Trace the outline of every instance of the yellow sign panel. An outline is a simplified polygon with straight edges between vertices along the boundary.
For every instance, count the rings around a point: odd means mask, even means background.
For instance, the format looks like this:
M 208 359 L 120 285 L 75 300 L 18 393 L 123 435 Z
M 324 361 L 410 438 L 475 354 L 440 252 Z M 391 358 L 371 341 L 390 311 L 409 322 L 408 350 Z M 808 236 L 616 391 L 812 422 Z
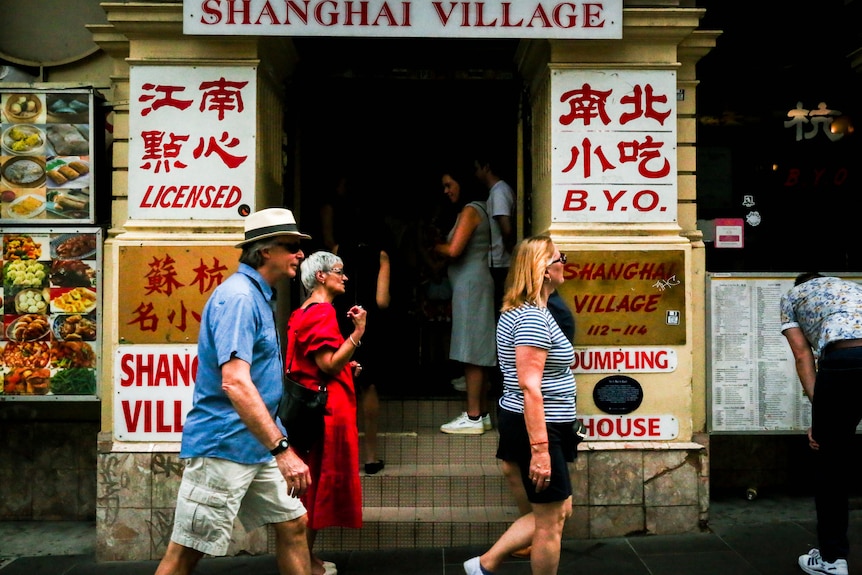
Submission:
M 565 282 L 558 290 L 573 313 L 576 321 L 576 345 L 681 345 L 686 342 L 684 251 L 646 251 L 589 251 L 567 252 L 568 262 L 565 266 Z
M 196 343 L 204 305 L 214 289 L 238 268 L 239 250 L 231 246 L 188 246 L 151 245 L 147 246 L 121 246 L 120 251 L 118 323 L 120 343 L 128 344 L 179 343 Z

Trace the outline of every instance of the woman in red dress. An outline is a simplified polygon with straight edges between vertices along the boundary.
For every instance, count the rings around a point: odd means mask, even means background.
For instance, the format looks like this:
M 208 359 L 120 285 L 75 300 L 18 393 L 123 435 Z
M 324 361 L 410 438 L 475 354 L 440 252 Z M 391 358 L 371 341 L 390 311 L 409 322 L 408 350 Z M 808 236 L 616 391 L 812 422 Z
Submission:
M 328 394 L 323 437 L 303 457 L 310 469 L 312 480 L 302 500 L 308 512 L 308 542 L 312 565 L 312 575 L 333 575 L 337 572 L 331 563 L 326 564 L 312 552 L 317 530 L 328 527 L 362 527 L 362 501 L 359 471 L 359 445 L 354 377 L 359 375 L 361 368 L 352 358 L 365 332 L 366 310 L 354 305 L 347 313 L 354 326 L 353 332 L 345 339 L 340 332 L 333 300 L 345 292 L 346 276 L 341 258 L 329 252 L 319 251 L 309 256 L 301 265 L 301 280 L 310 296 L 290 315 L 287 330 L 286 368 L 294 380 L 314 389 L 320 384 L 326 385 Z

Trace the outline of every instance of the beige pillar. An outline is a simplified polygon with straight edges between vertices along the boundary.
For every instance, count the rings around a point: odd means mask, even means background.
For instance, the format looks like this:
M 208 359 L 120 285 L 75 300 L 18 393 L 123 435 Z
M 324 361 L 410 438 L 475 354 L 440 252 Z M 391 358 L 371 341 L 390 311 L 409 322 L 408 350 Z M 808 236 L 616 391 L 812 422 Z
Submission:
M 532 147 L 532 234 L 549 233 L 562 252 L 644 252 L 660 258 L 663 252 L 683 257 L 685 298 L 685 343 L 674 347 L 679 363 L 672 373 L 634 373 L 644 392 L 643 404 L 633 413 L 670 414 L 678 419 L 679 433 L 672 441 L 592 441 L 577 462 L 574 520 L 566 523 L 571 537 L 603 537 L 644 530 L 650 533 L 696 531 L 708 514 L 708 443 L 705 408 L 706 403 L 704 345 L 704 248 L 700 231 L 696 230 L 696 174 L 695 63 L 714 45 L 715 35 L 694 32 L 704 11 L 697 9 L 631 8 L 624 11 L 623 40 L 606 41 L 522 41 L 517 62 L 530 92 L 533 122 Z M 552 221 L 551 174 L 552 129 L 550 84 L 553 70 L 594 70 L 599 69 L 648 70 L 675 70 L 677 74 L 677 151 L 678 221 L 669 223 L 562 223 Z M 607 373 L 578 374 L 578 412 L 587 415 L 601 413 L 593 400 L 593 388 Z M 643 346 L 652 343 L 645 337 Z
M 283 205 L 283 143 L 282 119 L 284 96 L 281 83 L 296 60 L 290 39 L 260 39 L 256 37 L 189 37 L 182 34 L 182 4 L 104 3 L 110 25 L 90 27 L 96 42 L 115 59 L 112 83 L 114 117 L 112 227 L 104 249 L 104 325 L 101 434 L 99 444 L 97 484 L 97 557 L 99 561 L 160 559 L 168 542 L 181 470 L 176 442 L 160 444 L 118 441 L 113 435 L 114 364 L 120 340 L 119 311 L 125 296 L 124 289 L 142 270 L 130 268 L 129 251 L 159 245 L 203 255 L 215 249 L 225 250 L 234 259 L 224 262 L 235 270 L 238 251 L 233 255 L 231 247 L 242 238 L 242 221 L 128 220 L 129 112 L 130 93 L 129 72 L 131 66 L 211 66 L 252 67 L 257 69 L 257 95 L 252 105 L 257 106 L 255 186 L 256 206 Z M 262 553 L 267 551 L 267 534 L 264 528 L 248 534 L 238 529 L 229 553 Z

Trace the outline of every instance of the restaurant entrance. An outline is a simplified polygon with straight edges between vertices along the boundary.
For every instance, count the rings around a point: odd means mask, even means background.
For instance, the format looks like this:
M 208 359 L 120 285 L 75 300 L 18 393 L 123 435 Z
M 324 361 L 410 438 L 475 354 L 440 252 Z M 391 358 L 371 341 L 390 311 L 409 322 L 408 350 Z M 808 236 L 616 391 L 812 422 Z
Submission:
M 368 210 L 368 225 L 382 225 L 392 245 L 392 307 L 385 321 L 388 367 L 382 371 L 389 380 L 380 386 L 384 394 L 398 396 L 437 396 L 454 394 L 450 381 L 461 374 L 448 360 L 449 304 L 445 288 L 445 270 L 431 270 L 423 256 L 429 226 L 437 226 L 444 237 L 454 223 L 455 211 L 440 186 L 441 170 L 456 163 L 465 166 L 469 174 L 475 154 L 492 153 L 504 158 L 503 175 L 514 187 L 523 167 L 518 165 L 519 129 L 522 121 L 519 111 L 523 88 L 514 66 L 516 41 L 326 39 L 326 53 L 338 52 L 338 59 L 326 59 L 320 39 L 295 39 L 301 60 L 288 93 L 286 134 L 291 134 L 285 199 L 298 205 L 302 226 L 312 234 L 311 251 L 323 248 L 319 212 L 341 174 L 351 175 L 350 194 Z M 345 269 L 350 276 L 351 262 L 345 262 Z

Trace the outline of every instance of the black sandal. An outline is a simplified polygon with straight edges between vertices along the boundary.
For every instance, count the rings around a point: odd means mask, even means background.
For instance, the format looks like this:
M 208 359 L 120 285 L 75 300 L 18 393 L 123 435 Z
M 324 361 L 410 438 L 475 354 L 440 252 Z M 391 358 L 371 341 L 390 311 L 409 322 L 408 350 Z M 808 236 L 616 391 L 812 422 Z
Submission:
M 384 460 L 377 460 L 376 462 L 366 463 L 364 465 L 365 475 L 373 475 L 381 471 L 384 467 Z

